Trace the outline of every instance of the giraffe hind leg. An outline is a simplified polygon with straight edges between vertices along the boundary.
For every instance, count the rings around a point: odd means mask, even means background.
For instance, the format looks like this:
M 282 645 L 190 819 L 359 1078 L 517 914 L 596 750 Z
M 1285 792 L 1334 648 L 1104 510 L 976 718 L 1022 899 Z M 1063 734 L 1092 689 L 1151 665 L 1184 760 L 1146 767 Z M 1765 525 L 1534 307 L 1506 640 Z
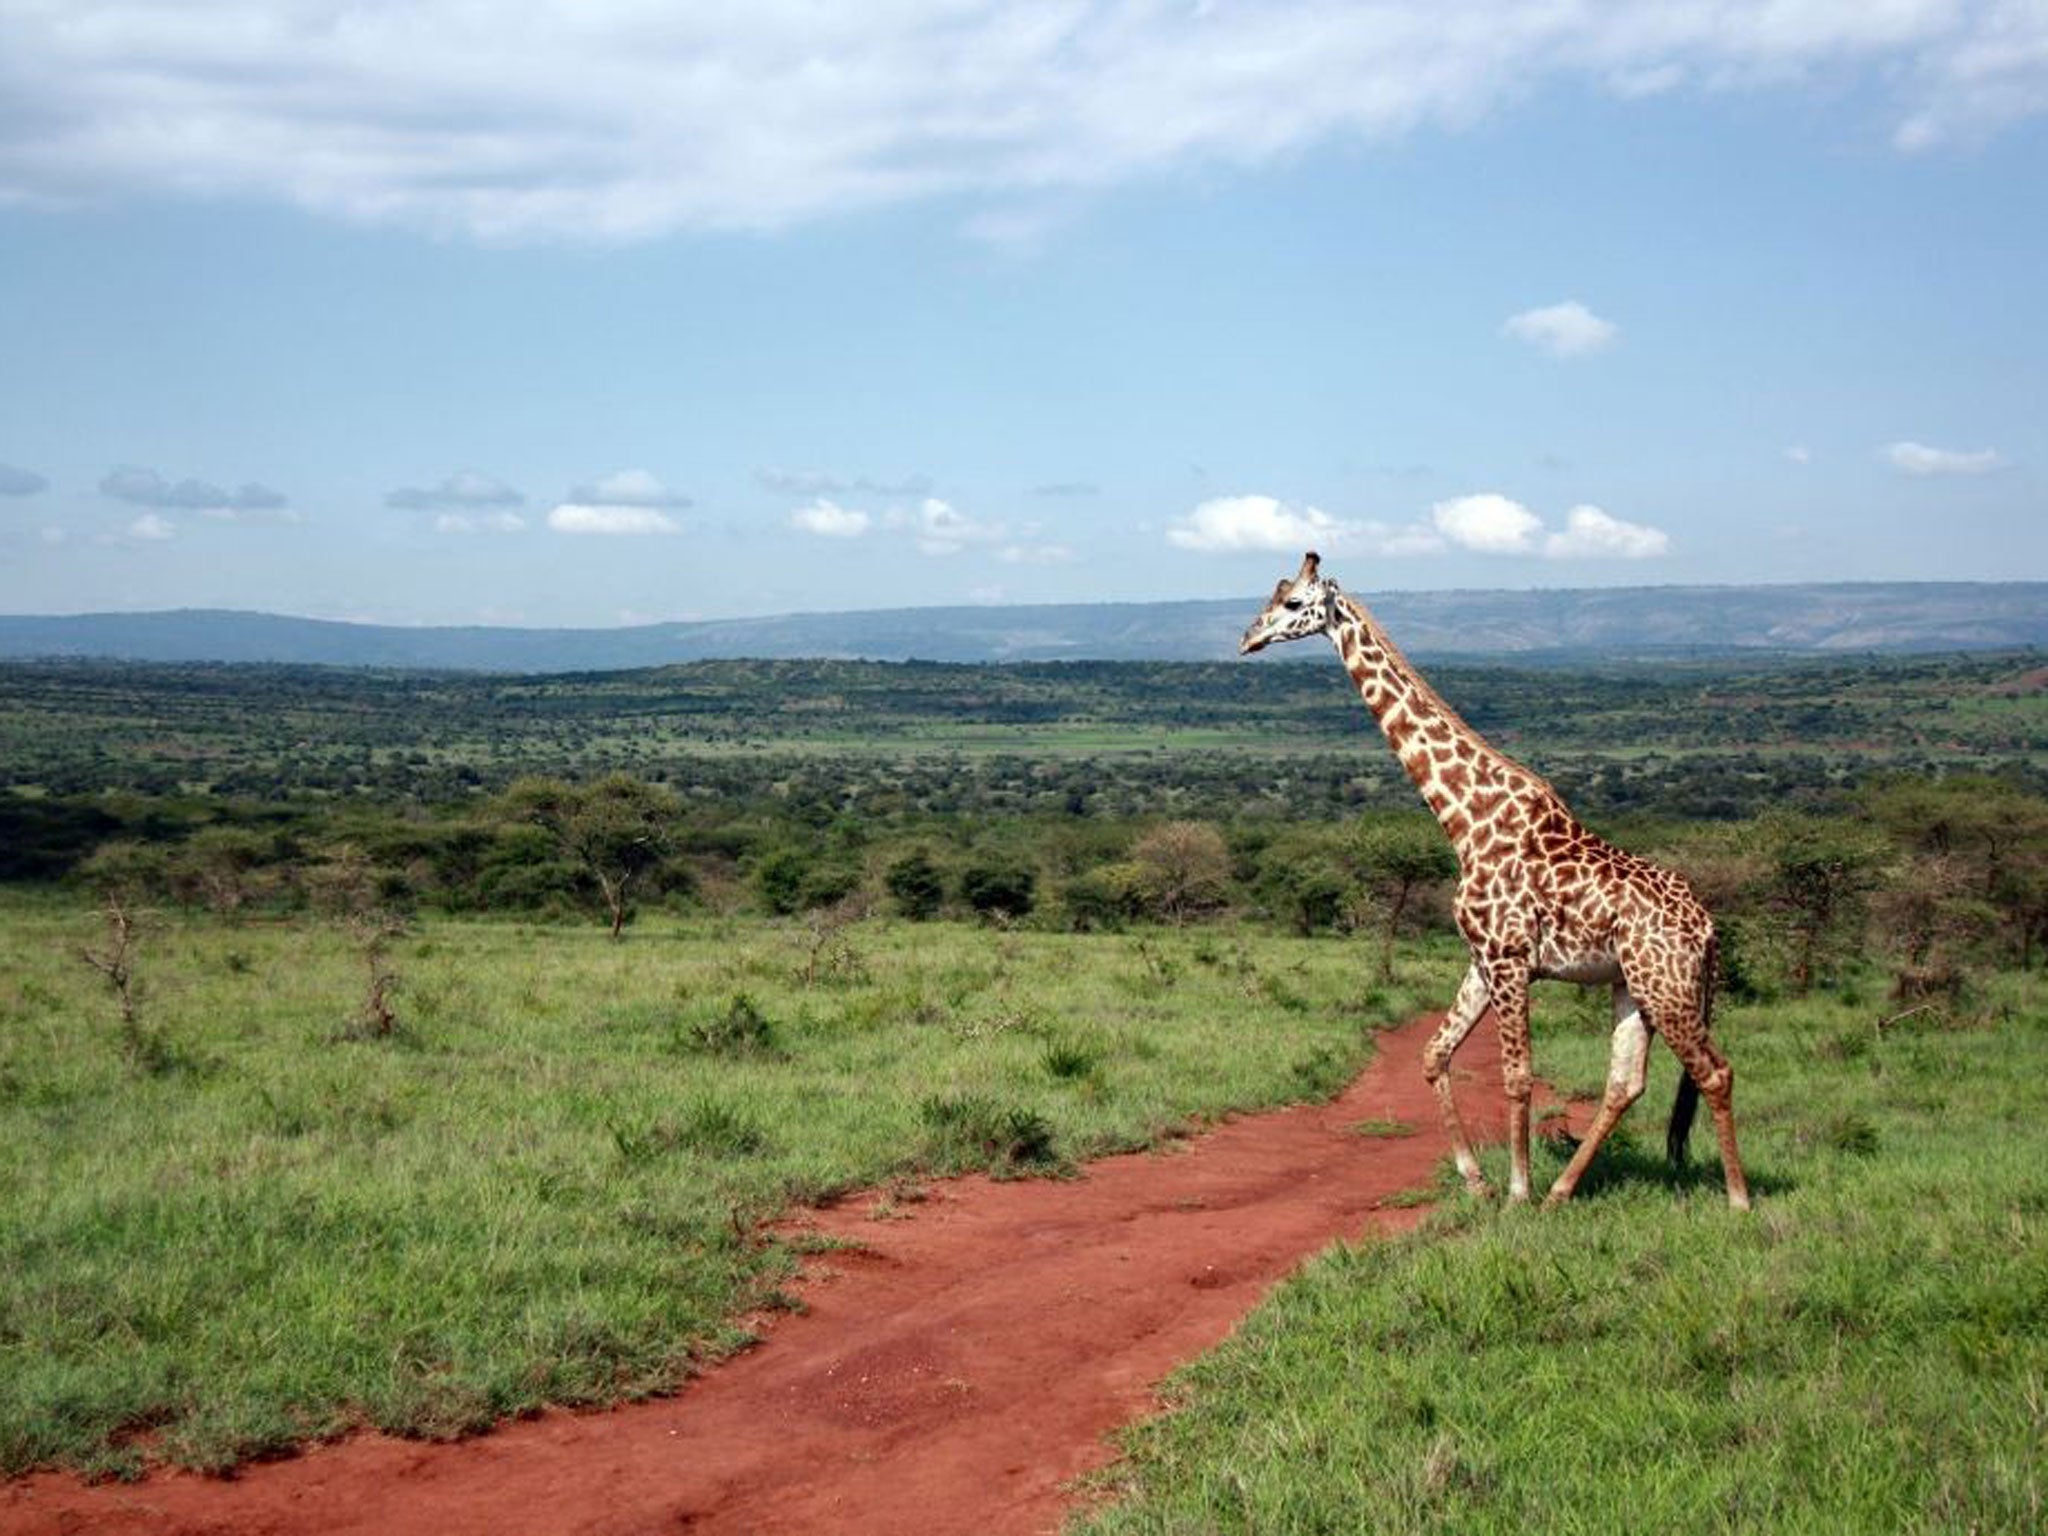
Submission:
M 1721 1153 L 1729 1205 L 1736 1210 L 1750 1209 L 1746 1178 L 1737 1148 L 1732 1104 L 1733 1068 L 1708 1036 L 1708 1017 L 1711 1006 L 1713 957 L 1711 947 L 1682 980 L 1647 982 L 1639 994 L 1649 1006 L 1651 1020 L 1677 1056 L 1686 1075 L 1711 1109 Z M 1674 1105 L 1674 1130 L 1685 1107 Z
M 1441 1121 L 1452 1145 L 1454 1159 L 1469 1192 L 1483 1196 L 1489 1192 L 1455 1103 L 1449 1066 L 1454 1052 L 1469 1034 L 1489 1003 L 1489 991 L 1479 967 L 1475 964 L 1468 969 L 1445 1020 L 1426 1045 L 1423 1056 L 1424 1073 L 1438 1101 Z
M 1615 1024 L 1606 1087 L 1600 1110 L 1566 1168 L 1559 1175 L 1545 1199 L 1546 1207 L 1569 1200 L 1598 1150 L 1625 1112 L 1643 1092 L 1647 1077 L 1649 1029 L 1640 1008 L 1624 984 L 1616 983 L 1613 992 Z
M 1733 1210 L 1751 1209 L 1746 1177 L 1737 1148 L 1732 1103 L 1733 1068 L 1708 1038 L 1703 1028 L 1692 1030 L 1683 1041 L 1675 1038 L 1671 1041 L 1684 1069 L 1711 1109 L 1721 1153 L 1728 1203 Z

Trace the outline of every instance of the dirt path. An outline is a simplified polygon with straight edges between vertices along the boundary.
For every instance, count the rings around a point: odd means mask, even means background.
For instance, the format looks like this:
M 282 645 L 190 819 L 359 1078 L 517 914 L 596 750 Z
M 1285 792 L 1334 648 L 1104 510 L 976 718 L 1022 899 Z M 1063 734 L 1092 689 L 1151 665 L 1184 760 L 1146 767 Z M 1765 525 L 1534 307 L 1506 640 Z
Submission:
M 871 1196 L 810 1217 L 820 1230 L 866 1244 L 865 1253 L 830 1253 L 800 1287 L 808 1312 L 774 1322 L 766 1342 L 665 1400 L 594 1414 L 549 1413 L 454 1446 L 363 1436 L 249 1469 L 232 1481 L 165 1472 L 137 1484 L 92 1486 L 49 1474 L 0 1485 L 0 1531 L 21 1536 L 111 1532 L 535 1536 L 574 1533 L 1035 1533 L 1055 1530 L 1071 1501 L 1065 1484 L 1113 1457 L 1108 1432 L 1150 1410 L 1161 1377 L 1222 1339 L 1275 1282 L 1332 1239 L 1411 1226 L 1416 1212 L 1381 1208 L 1386 1197 L 1426 1182 L 1446 1149 L 1417 1060 L 1433 1018 L 1382 1035 L 1376 1061 L 1336 1102 L 1241 1118 L 1165 1152 L 1106 1158 L 1077 1181 L 946 1181 L 900 1219 L 876 1220 Z M 1500 1098 L 1490 1028 L 1481 1026 L 1459 1058 L 1475 1132 L 1498 1137 Z M 1408 1121 L 1417 1135 L 1361 1137 L 1352 1128 L 1365 1119 Z

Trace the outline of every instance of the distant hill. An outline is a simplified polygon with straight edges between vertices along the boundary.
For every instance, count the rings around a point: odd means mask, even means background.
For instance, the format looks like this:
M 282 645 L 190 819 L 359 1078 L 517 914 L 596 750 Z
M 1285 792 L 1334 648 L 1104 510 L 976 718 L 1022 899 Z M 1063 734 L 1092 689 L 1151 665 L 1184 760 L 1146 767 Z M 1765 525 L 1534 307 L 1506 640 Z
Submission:
M 0 657 L 92 656 L 161 661 L 257 662 L 525 672 L 602 671 L 705 659 L 818 657 L 969 662 L 1044 660 L 1207 660 L 1229 657 L 1260 600 L 903 609 L 661 624 L 605 629 L 380 626 L 218 610 L 0 617 Z M 1787 653 L 1904 652 L 2048 646 L 2048 583 L 1901 583 L 1366 594 L 1366 599 L 1402 647 L 1418 655 L 1515 656 L 1526 660 L 1771 651 Z

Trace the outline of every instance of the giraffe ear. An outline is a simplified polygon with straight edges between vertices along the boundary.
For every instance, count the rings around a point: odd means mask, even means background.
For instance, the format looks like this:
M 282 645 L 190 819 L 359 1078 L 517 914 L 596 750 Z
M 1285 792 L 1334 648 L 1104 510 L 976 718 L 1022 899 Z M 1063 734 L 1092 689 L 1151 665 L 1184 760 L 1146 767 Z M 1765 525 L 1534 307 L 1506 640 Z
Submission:
M 1283 599 L 1291 585 L 1290 581 L 1284 578 L 1277 582 L 1270 601 L 1277 602 Z
M 1319 555 L 1312 551 L 1305 554 L 1302 566 L 1297 578 L 1298 582 L 1312 581 L 1316 579 L 1319 567 Z

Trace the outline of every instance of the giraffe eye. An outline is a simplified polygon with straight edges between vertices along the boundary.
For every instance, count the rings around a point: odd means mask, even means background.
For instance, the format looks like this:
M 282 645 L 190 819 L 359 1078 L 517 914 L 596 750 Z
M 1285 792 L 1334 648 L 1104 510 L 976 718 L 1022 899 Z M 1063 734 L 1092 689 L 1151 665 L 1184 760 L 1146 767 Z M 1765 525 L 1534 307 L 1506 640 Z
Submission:
M 1302 599 L 1297 597 L 1287 599 L 1283 605 L 1287 610 L 1292 611 L 1299 610 L 1302 606 Z

